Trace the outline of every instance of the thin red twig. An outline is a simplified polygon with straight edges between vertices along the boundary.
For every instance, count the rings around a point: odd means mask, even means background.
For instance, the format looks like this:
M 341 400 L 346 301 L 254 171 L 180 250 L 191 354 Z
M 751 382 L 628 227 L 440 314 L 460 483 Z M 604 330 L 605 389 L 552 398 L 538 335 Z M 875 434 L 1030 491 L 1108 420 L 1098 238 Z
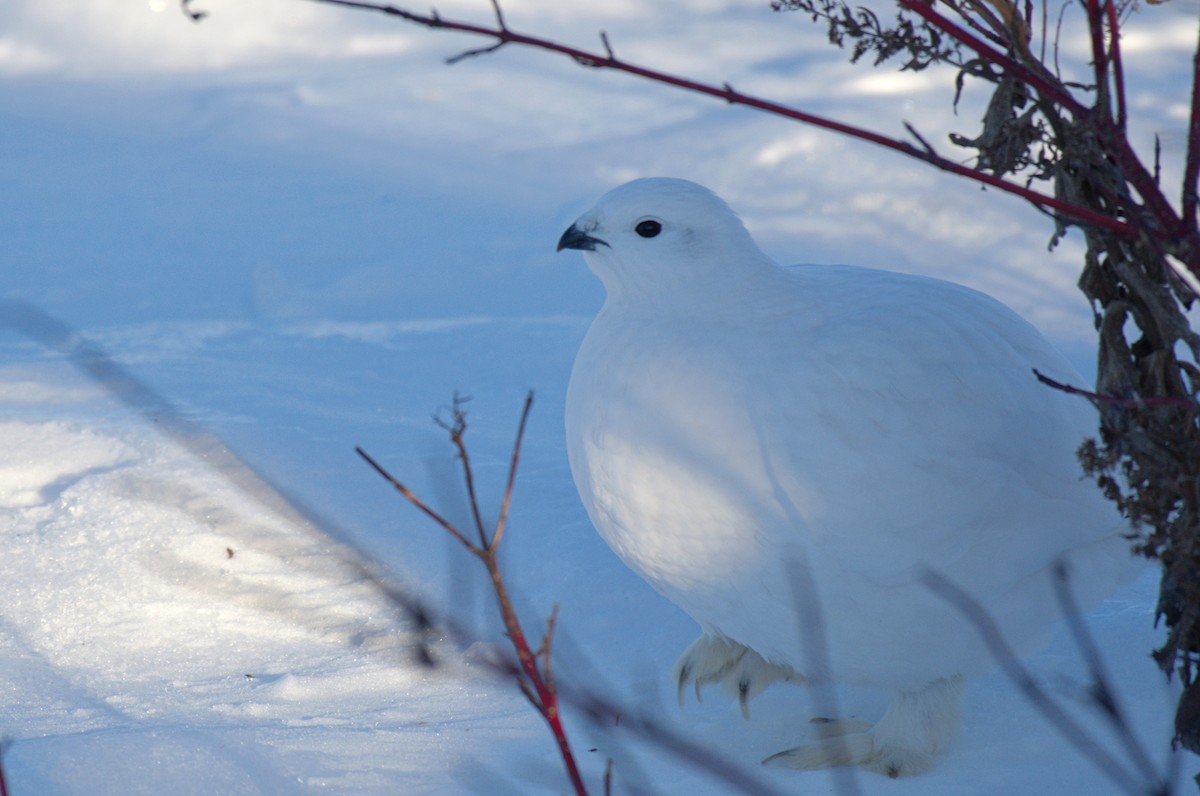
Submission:
M 355 451 L 362 458 L 379 474 L 416 507 L 428 516 L 449 533 L 474 554 L 479 555 L 479 548 L 468 539 L 451 523 L 427 505 L 404 485 L 390 474 L 360 447 L 356 447 Z
M 873 143 L 927 163 L 943 170 L 1021 197 L 1035 205 L 1125 236 L 1136 237 L 1139 230 L 1133 225 L 1108 215 L 1006 181 L 998 177 L 943 157 L 930 150 L 865 129 L 812 114 L 768 100 L 736 91 L 729 84 L 711 85 L 623 61 L 614 56 L 610 47 L 602 54 L 565 45 L 549 40 L 516 32 L 504 26 L 491 27 L 445 19 L 436 14 L 421 15 L 393 6 L 353 0 L 314 0 L 323 3 L 384 13 L 430 28 L 462 32 L 496 39 L 496 45 L 465 52 L 451 60 L 494 51 L 507 44 L 516 44 L 563 54 L 588 67 L 619 71 L 723 100 L 731 104 L 741 105 Z M 971 39 L 986 52 L 995 54 L 1003 62 L 1071 103 L 1073 107 L 1082 107 L 1070 96 L 1054 90 L 1048 83 L 994 49 L 943 20 L 945 24 Z M 907 7 L 912 0 L 897 0 Z
M 533 404 L 534 394 L 531 390 L 526 397 L 518 427 L 516 443 L 514 445 L 510 460 L 509 472 L 500 512 L 491 541 L 491 546 L 495 547 L 500 541 L 507 521 L 520 455 L 521 440 L 524 436 L 526 424 Z
M 465 430 L 465 422 L 461 427 L 452 433 L 453 441 L 458 453 L 464 475 L 469 504 L 471 508 L 473 521 L 479 540 L 480 546 L 485 549 L 489 546 L 485 528 L 476 495 L 473 471 L 467 451 L 461 440 L 462 434 Z
M 1084 397 L 1094 402 L 1114 405 L 1126 408 L 1179 407 L 1193 407 L 1197 405 L 1195 401 L 1183 398 L 1170 396 L 1162 396 L 1147 398 L 1122 398 L 1115 396 L 1105 395 L 1079 388 L 1059 382 L 1045 375 L 1035 368 L 1033 372 L 1039 382 L 1064 393 Z
M 448 422 L 435 415 L 434 421 L 449 433 L 452 444 L 454 445 L 461 463 L 473 521 L 479 541 L 480 548 L 486 549 L 489 543 L 476 495 L 473 472 L 468 451 L 461 440 L 467 429 L 466 414 L 461 406 L 468 400 L 455 393 L 450 410 L 450 418 Z
M 511 642 L 517 654 L 520 665 L 526 676 L 525 684 L 532 684 L 533 695 L 527 690 L 526 695 L 541 714 L 551 730 L 573 788 L 579 796 L 587 796 L 587 791 L 562 722 L 557 692 L 539 669 L 536 655 L 528 641 L 519 622 L 495 561 L 495 548 L 490 548 L 488 567 L 501 609 L 502 618 Z M 548 661 L 550 653 L 548 636 L 543 642 L 542 648 Z

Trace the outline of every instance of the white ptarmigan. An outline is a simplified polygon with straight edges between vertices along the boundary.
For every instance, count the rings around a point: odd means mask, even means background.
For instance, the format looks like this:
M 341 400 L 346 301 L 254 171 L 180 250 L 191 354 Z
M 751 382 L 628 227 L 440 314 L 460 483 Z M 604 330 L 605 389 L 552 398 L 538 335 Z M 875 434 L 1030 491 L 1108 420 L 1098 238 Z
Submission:
M 676 683 L 720 683 L 744 701 L 777 679 L 824 681 L 887 688 L 896 696 L 874 726 L 845 721 L 821 724 L 821 738 L 769 758 L 802 769 L 852 764 L 897 777 L 927 770 L 955 732 L 964 678 L 995 666 L 976 627 L 922 579 L 933 571 L 971 593 L 1019 654 L 1037 650 L 1061 616 L 1051 585 L 1055 562 L 1066 561 L 1078 603 L 1089 608 L 1138 571 L 1119 514 L 1081 474 L 1073 451 L 1096 428 L 1096 413 L 1086 402 L 1038 384 L 1032 370 L 1078 384 L 1072 368 L 1035 329 L 1002 304 L 979 292 L 943 281 L 863 268 L 814 265 L 782 268 L 762 253 L 733 211 L 708 189 L 682 179 L 636 179 L 608 193 L 561 236 L 558 249 L 579 249 L 608 294 L 576 357 L 566 400 L 567 447 L 574 480 L 594 526 L 623 561 L 700 623 L 702 634 L 675 665 Z

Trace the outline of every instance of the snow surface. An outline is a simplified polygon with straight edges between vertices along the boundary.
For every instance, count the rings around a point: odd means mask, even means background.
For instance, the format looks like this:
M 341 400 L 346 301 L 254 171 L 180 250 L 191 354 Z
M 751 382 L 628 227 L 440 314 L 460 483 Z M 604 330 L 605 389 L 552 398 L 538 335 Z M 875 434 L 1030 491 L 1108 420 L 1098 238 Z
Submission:
M 530 631 L 560 602 L 559 677 L 624 705 L 623 726 L 596 726 L 577 710 L 566 718 L 593 787 L 612 756 L 618 792 L 727 793 L 733 790 L 630 734 L 640 714 L 730 759 L 779 792 L 839 793 L 835 775 L 757 769 L 758 759 L 795 743 L 812 711 L 803 689 L 776 687 L 751 705 L 750 721 L 717 694 L 679 710 L 667 673 L 696 628 L 617 562 L 589 527 L 567 471 L 560 419 L 570 361 L 602 293 L 577 257 L 552 253 L 560 231 L 608 187 L 634 176 L 669 174 L 705 182 L 742 211 L 755 235 L 780 259 L 867 264 L 951 278 L 997 295 L 1040 326 L 1088 371 L 1089 311 L 1073 286 L 1081 245 L 1073 237 L 1048 254 L 1046 222 L 1021 204 L 824 133 L 516 49 L 446 68 L 440 59 L 473 42 L 294 0 L 198 2 L 212 16 L 192 26 L 172 2 L 6 0 L 0 11 L 0 296 L 30 302 L 95 343 L 149 392 L 120 393 L 121 380 L 96 381 L 29 334 L 46 330 L 3 307 L 0 353 L 0 532 L 6 534 L 0 636 L 0 734 L 12 740 L 4 759 L 12 794 L 565 793 L 568 789 L 547 732 L 518 692 L 480 663 L 499 636 L 482 572 L 439 530 L 406 505 L 352 453 L 356 443 L 459 522 L 467 517 L 451 447 L 430 418 L 457 393 L 471 397 L 469 439 L 486 511 L 496 508 L 522 398 L 536 391 L 504 561 Z M 759 0 L 693 0 L 671 4 L 506 2 L 509 24 L 590 46 L 603 28 L 622 55 L 898 132 L 906 118 L 939 142 L 942 130 L 970 128 L 981 107 L 970 93 L 952 116 L 949 75 L 906 76 L 848 65 L 800 15 L 773 16 Z M 860 792 L 896 794 L 1117 793 L 998 673 L 970 684 L 959 741 L 929 774 L 906 782 L 858 776 Z M 1196 3 L 1182 0 L 1133 15 L 1126 43 L 1139 142 L 1161 132 L 1166 179 L 1178 172 Z M 1146 656 L 1161 637 L 1151 626 L 1155 581 L 1151 572 L 1088 617 L 1145 744 L 1163 761 L 1172 697 Z M 376 571 L 468 629 L 477 645 L 440 641 L 434 670 L 413 660 L 413 625 L 366 574 Z M 1103 719 L 1083 705 L 1084 669 L 1063 633 L 1029 666 L 1101 736 Z M 839 696 L 847 714 L 874 717 L 885 695 L 850 690 Z M 488 3 L 456 0 L 439 10 L 486 21 Z M 289 496 L 308 524 L 238 460 Z M 146 393 L 175 406 L 129 404 Z M 1063 63 L 1087 53 L 1068 41 Z

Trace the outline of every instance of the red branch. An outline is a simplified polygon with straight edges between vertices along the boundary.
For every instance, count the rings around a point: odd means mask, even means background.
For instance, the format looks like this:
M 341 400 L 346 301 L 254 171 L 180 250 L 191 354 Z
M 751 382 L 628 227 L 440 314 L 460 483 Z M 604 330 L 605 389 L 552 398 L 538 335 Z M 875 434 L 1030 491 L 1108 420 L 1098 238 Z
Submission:
M 521 45 L 563 54 L 585 66 L 628 73 L 656 82 L 673 86 L 811 125 L 884 147 L 950 172 L 1024 198 L 1036 206 L 1130 237 L 1139 235 L 1137 227 L 1114 217 L 1012 183 L 941 156 L 928 147 L 921 147 L 865 129 L 812 114 L 771 101 L 736 91 L 727 83 L 719 86 L 702 83 L 679 76 L 630 63 L 617 58 L 604 37 L 605 49 L 603 55 L 508 29 L 498 12 L 496 27 L 444 19 L 435 12 L 429 15 L 416 14 L 397 7 L 353 0 L 315 0 L 328 4 L 381 12 L 430 28 L 462 32 L 495 39 L 495 45 L 467 51 L 449 60 L 453 62 L 471 56 L 492 52 L 507 44 Z M 984 50 L 1045 87 L 1047 92 L 1052 91 L 1051 85 L 969 34 L 960 31 L 962 36 L 968 37 Z M 1081 108 L 1070 96 L 1055 91 L 1055 95 Z M 897 0 L 906 7 L 914 0 Z M 1200 274 L 1200 263 L 1193 268 Z

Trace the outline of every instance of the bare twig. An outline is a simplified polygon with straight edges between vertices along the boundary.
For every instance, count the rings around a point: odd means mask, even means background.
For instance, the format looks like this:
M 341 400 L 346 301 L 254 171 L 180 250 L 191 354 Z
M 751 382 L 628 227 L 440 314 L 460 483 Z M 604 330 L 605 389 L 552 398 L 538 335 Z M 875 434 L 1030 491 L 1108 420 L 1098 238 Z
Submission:
M 1101 394 L 1062 383 L 1043 374 L 1034 367 L 1033 372 L 1038 381 L 1047 386 L 1065 393 L 1084 397 L 1093 402 L 1128 408 L 1173 407 L 1195 407 L 1197 402 L 1186 399 L 1172 396 L 1161 396 L 1146 398 L 1124 398 Z
M 499 1 L 500 0 L 490 0 L 496 18 L 497 26 L 502 30 L 507 30 L 507 28 Z
M 388 472 L 360 447 L 356 447 L 355 451 L 362 458 L 378 473 L 417 508 L 424 513 L 466 547 L 473 554 L 479 555 L 479 548 L 467 539 L 455 526 L 426 504 L 416 495 Z
M 521 625 L 499 567 L 497 553 L 508 515 L 526 423 L 534 398 L 531 391 L 525 401 L 511 459 L 501 513 L 490 537 L 485 531 L 474 485 L 474 477 L 464 437 L 467 429 L 466 414 L 462 407 L 463 401 L 456 395 L 452 405 L 450 422 L 437 421 L 447 430 L 463 467 L 472 514 L 481 542 L 475 545 L 457 528 L 399 482 L 360 448 L 355 449 L 374 469 L 415 506 L 446 530 L 483 563 L 489 575 L 506 632 L 517 656 L 517 667 L 511 672 L 528 701 L 539 711 L 552 733 L 572 787 L 579 796 L 586 796 L 587 791 L 561 718 L 558 695 L 551 674 L 550 662 L 557 611 L 557 605 L 547 624 L 547 631 L 536 651 L 531 646 Z
M 520 455 L 520 442 L 524 436 L 526 424 L 533 404 L 534 394 L 531 390 L 525 400 L 517 432 L 517 441 L 514 445 L 510 459 L 508 477 L 499 515 L 490 544 L 494 547 L 499 544 L 501 537 L 506 526 Z
M 911 123 L 905 122 L 904 127 L 908 132 L 921 146 L 924 151 L 929 155 L 934 157 L 938 156 L 932 145 Z
M 500 40 L 492 46 L 470 49 L 446 59 L 447 65 L 453 65 L 470 58 L 495 52 L 509 42 Z M 491 0 L 497 27 L 500 31 L 507 31 L 507 26 L 505 22 L 502 10 L 498 0 Z
M 465 50 L 453 56 L 448 57 L 444 60 L 447 65 L 454 65 L 468 59 L 496 52 L 508 43 L 507 41 L 499 41 L 492 45 Z
M 473 521 L 479 540 L 479 546 L 485 550 L 488 546 L 488 539 L 476 494 L 473 471 L 468 452 L 463 441 L 463 437 L 467 429 L 466 414 L 463 408 L 464 400 L 457 393 L 453 396 L 451 422 L 438 421 L 440 425 L 448 431 L 462 468 Z

